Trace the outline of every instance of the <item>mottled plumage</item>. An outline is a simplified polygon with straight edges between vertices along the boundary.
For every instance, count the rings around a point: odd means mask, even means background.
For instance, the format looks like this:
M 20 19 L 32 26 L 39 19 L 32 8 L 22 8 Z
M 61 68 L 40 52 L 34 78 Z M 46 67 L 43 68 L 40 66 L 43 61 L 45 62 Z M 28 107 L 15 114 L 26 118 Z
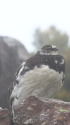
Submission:
M 47 45 L 45 46 L 32 57 L 27 60 L 24 62 L 22 64 L 18 70 L 17 71 L 15 79 L 12 85 L 13 86 L 11 94 L 11 98 L 12 104 L 13 106 L 19 104 L 17 103 L 21 102 L 21 100 L 26 98 L 31 95 L 34 95 L 40 97 L 50 97 L 57 93 L 60 89 L 62 86 L 64 82 L 65 65 L 64 59 L 63 56 L 59 55 L 57 52 L 58 48 L 57 50 L 56 46 L 51 45 Z

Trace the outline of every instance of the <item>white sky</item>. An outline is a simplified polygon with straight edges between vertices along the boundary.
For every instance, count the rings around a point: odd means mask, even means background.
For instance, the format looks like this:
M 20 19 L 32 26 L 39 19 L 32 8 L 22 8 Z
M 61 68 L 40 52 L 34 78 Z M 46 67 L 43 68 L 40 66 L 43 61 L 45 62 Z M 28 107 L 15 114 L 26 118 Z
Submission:
M 36 28 L 46 29 L 52 25 L 54 25 L 59 29 L 64 32 L 67 32 L 70 37 L 70 0 L 0 0 L 0 35 L 5 35 L 10 36 L 19 40 L 24 44 L 29 51 L 32 51 L 33 49 L 32 44 L 31 44 L 33 40 L 33 35 Z

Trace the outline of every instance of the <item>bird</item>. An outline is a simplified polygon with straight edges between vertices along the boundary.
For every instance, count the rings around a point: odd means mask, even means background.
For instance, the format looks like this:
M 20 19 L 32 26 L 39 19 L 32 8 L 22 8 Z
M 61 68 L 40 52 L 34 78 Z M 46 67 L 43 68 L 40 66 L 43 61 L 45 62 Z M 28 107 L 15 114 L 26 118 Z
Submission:
M 23 101 L 21 100 L 23 100 L 29 97 L 30 96 L 34 96 L 39 97 L 48 98 L 52 97 L 57 94 L 63 85 L 64 84 L 65 72 L 65 61 L 63 56 L 59 54 L 58 53 L 58 48 L 54 45 L 47 45 L 43 46 L 37 53 L 36 51 L 36 54 L 25 61 L 24 61 L 18 69 L 15 76 L 14 82 L 12 84 L 12 89 L 10 97 L 12 107 L 15 107 L 13 106 L 17 105 Z

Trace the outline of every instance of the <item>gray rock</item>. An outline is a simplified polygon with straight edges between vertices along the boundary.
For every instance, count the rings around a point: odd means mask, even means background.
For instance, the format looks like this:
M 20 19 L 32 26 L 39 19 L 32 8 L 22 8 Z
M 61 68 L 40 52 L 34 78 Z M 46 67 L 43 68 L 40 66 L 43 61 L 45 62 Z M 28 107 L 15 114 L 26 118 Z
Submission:
M 17 69 L 23 61 L 27 59 L 29 56 L 28 52 L 27 51 L 23 45 L 18 41 L 12 38 L 6 37 L 4 37 L 0 36 L 0 106 L 4 108 L 8 108 L 9 110 L 9 92 L 8 90 L 9 86 L 13 81 L 15 73 Z

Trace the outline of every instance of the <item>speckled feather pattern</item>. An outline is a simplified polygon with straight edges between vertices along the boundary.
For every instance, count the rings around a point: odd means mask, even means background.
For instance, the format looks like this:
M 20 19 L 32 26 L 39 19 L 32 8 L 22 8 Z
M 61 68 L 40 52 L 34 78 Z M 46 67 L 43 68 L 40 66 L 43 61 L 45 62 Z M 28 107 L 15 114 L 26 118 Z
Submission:
M 23 63 L 22 64 L 18 70 L 16 74 L 15 80 L 14 81 L 12 85 L 13 85 L 13 88 L 11 94 L 12 105 L 15 105 L 19 103 L 23 99 L 27 98 L 27 97 L 32 95 L 40 97 L 50 97 L 58 92 L 62 86 L 64 82 L 65 72 L 65 62 L 63 56 L 56 54 L 58 55 L 50 55 L 50 54 L 48 55 L 44 54 L 46 55 L 41 54 L 38 52 L 37 54 L 27 60 Z

